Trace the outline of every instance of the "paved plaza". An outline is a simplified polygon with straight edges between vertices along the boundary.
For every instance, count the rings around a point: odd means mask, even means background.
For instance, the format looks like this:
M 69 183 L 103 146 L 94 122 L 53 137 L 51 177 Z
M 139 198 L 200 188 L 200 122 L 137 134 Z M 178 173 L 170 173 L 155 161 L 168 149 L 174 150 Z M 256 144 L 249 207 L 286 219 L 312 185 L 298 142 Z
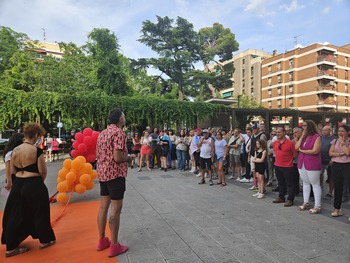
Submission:
M 333 208 L 331 200 L 322 200 L 322 213 L 318 215 L 311 215 L 307 211 L 299 212 L 297 206 L 302 204 L 302 193 L 297 197 L 294 206 L 287 208 L 280 204 L 273 204 L 272 200 L 277 196 L 268 186 L 266 198 L 260 200 L 252 197 L 252 192 L 248 190 L 249 184 L 244 184 L 228 179 L 228 185 L 224 187 L 219 186 L 198 185 L 199 179 L 189 171 L 181 172 L 173 170 L 166 172 L 158 170 L 137 172 L 137 169 L 130 169 L 127 181 L 127 189 L 122 216 L 120 239 L 130 247 L 128 252 L 118 257 L 118 263 L 156 263 L 160 262 L 175 263 L 191 263 L 204 262 L 208 263 L 239 262 L 325 262 L 350 263 L 350 206 L 347 202 L 342 204 L 344 216 L 337 218 L 332 218 L 330 214 Z M 54 194 L 57 175 L 57 171 L 62 167 L 62 162 L 48 164 L 48 178 L 46 182 L 50 194 Z M 82 195 L 74 194 L 72 202 L 78 202 L 98 200 L 98 184 L 94 189 Z M 0 168 L 0 181 L 2 185 L 5 178 L 2 162 Z M 4 208 L 4 200 L 0 199 L 0 210 Z

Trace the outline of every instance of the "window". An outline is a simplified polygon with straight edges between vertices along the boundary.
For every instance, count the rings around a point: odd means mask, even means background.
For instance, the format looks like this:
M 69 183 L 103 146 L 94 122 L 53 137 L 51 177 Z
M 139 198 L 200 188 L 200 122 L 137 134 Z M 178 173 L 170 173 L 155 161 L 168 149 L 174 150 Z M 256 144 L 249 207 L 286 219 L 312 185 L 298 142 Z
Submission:
M 251 95 L 254 96 L 254 88 L 251 88 Z
M 293 85 L 289 85 L 289 92 L 290 94 L 294 93 L 294 86 Z
M 345 70 L 345 78 L 347 81 L 348 77 L 348 70 Z
M 289 80 L 292 81 L 293 81 L 293 72 L 289 72 Z
M 251 82 L 251 86 L 254 86 L 254 80 L 252 78 Z
M 345 84 L 345 92 L 348 93 L 348 84 Z
M 272 107 L 272 102 L 270 101 L 268 101 L 268 106 L 270 110 Z
M 251 77 L 253 77 L 254 73 L 254 67 L 251 67 Z
M 289 105 L 290 107 L 294 107 L 294 98 L 289 98 Z
M 277 67 L 278 70 L 281 70 L 281 62 L 278 62 Z
M 273 96 L 272 95 L 272 89 L 269 89 L 268 92 L 269 97 Z
M 281 83 L 281 75 L 280 73 L 277 77 L 278 79 L 278 83 Z
M 289 68 L 293 68 L 294 66 L 294 61 L 295 60 L 291 59 L 289 61 Z
M 242 68 L 246 67 L 245 66 L 245 59 L 242 59 Z
M 245 80 L 243 78 L 242 82 L 242 86 L 244 89 L 245 85 Z
M 281 103 L 282 105 L 281 100 L 281 99 L 278 99 L 278 108 L 281 108 Z
M 242 69 L 242 78 L 245 78 L 245 69 Z
M 344 102 L 345 102 L 345 106 L 348 106 L 348 99 L 349 98 L 345 97 Z
M 278 94 L 279 95 L 281 95 L 281 87 L 279 87 L 277 88 Z
M 272 78 L 270 76 L 268 79 L 268 85 L 271 86 L 272 84 Z
M 272 66 L 270 66 L 272 65 L 268 66 L 268 74 L 271 74 L 272 72 Z
M 348 64 L 348 59 L 349 58 L 345 57 L 345 65 L 347 68 Z

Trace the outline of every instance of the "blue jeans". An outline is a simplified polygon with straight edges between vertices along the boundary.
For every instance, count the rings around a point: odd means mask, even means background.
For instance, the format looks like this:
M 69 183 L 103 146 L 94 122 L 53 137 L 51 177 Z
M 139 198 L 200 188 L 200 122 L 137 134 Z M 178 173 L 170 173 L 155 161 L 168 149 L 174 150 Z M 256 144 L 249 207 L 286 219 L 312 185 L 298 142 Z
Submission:
M 177 161 L 178 169 L 184 170 L 185 168 L 186 155 L 186 151 L 180 150 L 177 149 L 176 152 L 177 157 Z

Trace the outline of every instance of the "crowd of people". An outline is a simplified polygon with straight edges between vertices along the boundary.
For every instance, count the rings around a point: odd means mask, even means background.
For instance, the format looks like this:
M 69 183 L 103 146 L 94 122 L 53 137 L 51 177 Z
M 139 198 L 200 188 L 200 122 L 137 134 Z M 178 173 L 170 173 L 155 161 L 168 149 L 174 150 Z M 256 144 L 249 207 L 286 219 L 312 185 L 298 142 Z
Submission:
M 226 180 L 236 180 L 242 183 L 251 183 L 250 190 L 254 191 L 253 197 L 260 199 L 265 197 L 266 187 L 276 187 L 271 190 L 279 193 L 272 202 L 276 204 L 283 203 L 286 208 L 294 205 L 294 199 L 301 189 L 303 193 L 303 204 L 297 208 L 301 211 L 308 210 L 310 214 L 319 214 L 322 210 L 322 198 L 334 199 L 332 217 L 342 216 L 341 204 L 349 198 L 350 186 L 350 128 L 346 125 L 338 127 L 337 135 L 333 134 L 330 126 L 323 126 L 321 132 L 313 120 L 305 120 L 301 127 L 278 126 L 270 132 L 266 132 L 264 123 L 247 124 L 243 132 L 237 128 L 231 131 L 209 128 L 188 131 L 181 129 L 177 132 L 149 127 L 141 134 L 130 132 L 124 132 L 125 116 L 121 109 L 112 109 L 108 115 L 109 125 L 98 136 L 96 153 L 97 161 L 96 166 L 100 188 L 100 208 L 97 216 L 99 237 L 97 248 L 98 252 L 108 248 L 108 257 L 114 257 L 128 250 L 128 246 L 119 243 L 118 238 L 120 223 L 120 216 L 123 204 L 128 166 L 141 172 L 144 166 L 148 173 L 157 168 L 165 172 L 169 169 L 178 169 L 180 173 L 189 170 L 200 178 L 199 184 L 204 185 L 208 181 L 210 186 L 214 185 L 214 180 L 218 179 L 216 185 L 223 187 L 227 185 Z M 50 208 L 47 188 L 44 183 L 47 174 L 46 161 L 56 160 L 49 155 L 56 150 L 58 146 L 56 137 L 52 138 L 49 133 L 45 139 L 42 127 L 34 123 L 27 123 L 23 130 L 23 134 L 16 134 L 11 137 L 4 151 L 4 160 L 6 164 L 6 187 L 10 192 L 4 211 L 1 241 L 6 247 L 6 258 L 27 252 L 30 249 L 20 246 L 23 240 L 30 235 L 40 241 L 40 248 L 46 248 L 56 243 L 55 235 L 50 224 Z M 111 240 L 105 234 L 107 217 L 111 235 Z M 328 183 L 327 193 L 322 197 L 322 189 L 324 182 Z M 310 198 L 313 194 L 315 203 L 310 207 Z
M 302 190 L 303 204 L 297 208 L 301 211 L 307 210 L 311 214 L 321 213 L 322 199 L 334 199 L 334 211 L 330 214 L 334 217 L 342 216 L 341 203 L 349 199 L 350 185 L 350 148 L 349 129 L 346 124 L 338 128 L 338 135 L 333 134 L 330 126 L 319 127 L 311 120 L 305 120 L 301 127 L 277 126 L 270 132 L 266 132 L 264 123 L 247 124 L 244 132 L 238 129 L 229 130 L 212 128 L 204 129 L 199 128 L 189 131 L 181 129 L 176 133 L 172 130 L 164 130 L 156 128 L 152 130 L 148 126 L 142 134 L 127 132 L 126 142 L 129 155 L 134 154 L 137 158 L 130 164 L 131 168 L 137 167 L 139 172 L 145 167 L 148 171 L 157 168 L 165 172 L 169 169 L 176 169 L 180 171 L 190 170 L 200 178 L 199 184 L 205 184 L 207 179 L 210 185 L 214 185 L 214 179 L 218 179 L 216 185 L 227 186 L 226 180 L 234 179 L 242 183 L 251 183 L 250 190 L 254 191 L 253 197 L 260 199 L 265 197 L 266 187 L 273 187 L 272 192 L 278 192 L 278 196 L 274 199 L 273 203 L 283 203 L 286 208 L 294 205 L 294 199 Z M 326 194 L 322 197 L 322 187 L 327 184 Z M 310 199 L 313 195 L 315 203 L 310 207 Z

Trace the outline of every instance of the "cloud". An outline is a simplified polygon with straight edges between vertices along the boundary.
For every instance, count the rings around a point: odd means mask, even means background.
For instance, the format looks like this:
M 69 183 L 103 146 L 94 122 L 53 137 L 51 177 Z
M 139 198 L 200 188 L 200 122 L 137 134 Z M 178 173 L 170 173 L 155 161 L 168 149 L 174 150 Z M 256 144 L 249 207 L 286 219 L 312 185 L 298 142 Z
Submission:
M 326 7 L 322 10 L 323 15 L 324 14 L 328 14 L 330 11 L 330 7 L 328 6 Z
M 244 9 L 245 12 L 249 12 L 254 14 L 258 16 L 259 17 L 264 17 L 276 15 L 274 11 L 271 11 L 271 9 L 266 7 L 268 1 L 262 0 L 250 0 L 248 4 Z
M 288 13 L 290 13 L 296 11 L 305 7 L 304 5 L 298 4 L 298 0 L 292 0 L 289 6 L 285 4 L 284 4 L 279 7 L 283 9 Z
M 273 26 L 274 28 L 274 24 L 271 22 L 267 22 L 266 24 L 267 26 L 272 28 Z

